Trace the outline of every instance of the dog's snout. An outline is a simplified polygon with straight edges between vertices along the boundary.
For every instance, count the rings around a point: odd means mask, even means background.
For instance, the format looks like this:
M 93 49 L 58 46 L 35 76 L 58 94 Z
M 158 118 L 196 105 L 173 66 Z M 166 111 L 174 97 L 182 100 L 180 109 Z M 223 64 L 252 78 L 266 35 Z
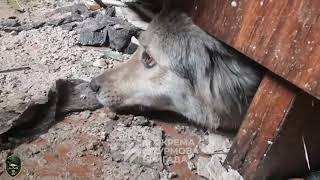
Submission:
M 100 86 L 97 80 L 93 79 L 90 83 L 90 87 L 94 92 L 98 92 L 100 88 Z

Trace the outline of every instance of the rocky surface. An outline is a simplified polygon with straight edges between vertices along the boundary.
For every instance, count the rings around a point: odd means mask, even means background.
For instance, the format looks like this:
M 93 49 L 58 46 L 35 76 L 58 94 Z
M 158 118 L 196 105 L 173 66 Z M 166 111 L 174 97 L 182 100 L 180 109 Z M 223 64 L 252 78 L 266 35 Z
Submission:
M 165 122 L 177 122 L 181 118 L 171 115 L 162 114 L 158 117 L 115 114 L 107 108 L 95 110 L 99 106 L 88 86 L 87 82 L 94 76 L 109 68 L 128 59 L 129 55 L 114 51 L 114 49 L 130 53 L 134 52 L 136 45 L 130 41 L 137 28 L 117 16 L 116 9 L 110 6 L 106 9 L 89 10 L 83 5 L 73 5 L 80 2 L 63 0 L 59 1 L 49 0 L 27 1 L 22 0 L 21 4 L 26 11 L 23 13 L 15 12 L 5 4 L 1 4 L 0 9 L 0 126 L 3 130 L 0 137 L 0 179 L 11 179 L 5 171 L 5 158 L 10 154 L 14 153 L 21 158 L 23 166 L 21 172 L 15 179 L 151 179 L 242 179 L 237 172 L 225 168 L 221 165 L 231 145 L 231 139 L 225 136 L 209 133 L 186 124 Z M 13 121 L 8 121 L 26 112 L 28 116 L 21 122 L 13 126 Z M 106 47 L 97 47 L 110 45 L 111 49 Z M 94 38 L 89 40 L 83 37 Z

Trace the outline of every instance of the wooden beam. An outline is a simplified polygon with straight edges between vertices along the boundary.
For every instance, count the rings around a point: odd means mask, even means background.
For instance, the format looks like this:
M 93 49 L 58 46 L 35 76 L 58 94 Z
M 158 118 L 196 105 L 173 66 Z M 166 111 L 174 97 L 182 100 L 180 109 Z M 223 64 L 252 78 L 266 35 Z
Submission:
M 278 75 L 320 100 L 320 4 L 319 0 L 240 0 L 231 1 L 223 0 L 174 0 L 177 8 L 183 6 L 184 10 L 191 16 L 196 24 L 209 33 L 233 47 L 268 69 Z
M 271 149 L 266 153 L 266 156 L 256 172 L 256 179 L 285 179 L 293 177 L 305 177 L 306 172 L 319 170 L 320 166 L 320 145 L 319 141 L 320 133 L 319 129 L 320 125 L 319 116 L 320 118 L 320 101 L 301 91 L 296 97 L 295 101 L 282 126 L 275 141 L 273 141 Z M 304 139 L 306 148 L 308 153 L 309 164 L 311 169 L 309 171 L 304 148 L 304 144 L 302 139 Z
M 281 128 L 285 120 L 287 115 L 291 108 L 296 96 L 296 89 L 288 85 L 271 74 L 267 74 L 262 81 L 258 90 L 249 108 L 245 119 L 240 128 L 225 162 L 225 164 L 230 165 L 234 168 L 240 171 L 246 180 L 251 180 L 255 178 L 256 172 L 257 169 L 263 160 L 267 152 L 271 147 Z

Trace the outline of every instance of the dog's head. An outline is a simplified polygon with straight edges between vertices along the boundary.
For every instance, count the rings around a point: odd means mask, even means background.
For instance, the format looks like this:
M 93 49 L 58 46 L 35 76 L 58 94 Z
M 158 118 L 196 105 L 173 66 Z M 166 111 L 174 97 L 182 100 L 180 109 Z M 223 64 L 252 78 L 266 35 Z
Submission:
M 192 23 L 191 19 L 182 13 L 177 12 L 173 12 L 169 14 L 161 14 L 154 19 L 150 24 L 147 30 L 141 33 L 139 39 L 140 46 L 129 60 L 93 79 L 91 83 L 92 89 L 96 91 L 99 101 L 105 105 L 117 110 L 125 107 L 142 106 L 158 110 L 167 110 L 177 112 L 203 125 L 216 128 L 219 124 L 219 120 L 223 114 L 233 113 L 233 106 L 240 105 L 247 95 L 246 90 L 251 90 L 256 84 L 251 78 L 255 79 L 255 75 L 249 75 L 253 71 L 249 68 L 241 69 L 238 63 L 234 62 L 231 57 L 221 44 L 198 27 Z M 238 86 L 242 83 L 246 83 L 244 88 Z M 227 62 L 220 62 L 225 57 Z M 241 73 L 247 76 L 240 78 Z M 242 78 L 239 83 L 237 79 Z

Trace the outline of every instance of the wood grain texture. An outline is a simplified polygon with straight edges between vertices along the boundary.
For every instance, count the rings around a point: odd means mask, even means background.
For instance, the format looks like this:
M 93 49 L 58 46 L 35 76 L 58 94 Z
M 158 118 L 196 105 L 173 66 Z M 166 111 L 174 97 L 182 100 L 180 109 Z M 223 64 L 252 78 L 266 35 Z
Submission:
M 309 158 L 311 171 L 316 171 L 320 169 L 320 145 L 319 141 L 320 133 L 319 129 L 320 125 L 320 101 L 303 92 L 299 92 L 294 103 L 292 108 L 288 114 L 275 141 L 273 141 L 272 148 L 268 150 L 265 157 L 256 171 L 256 179 L 260 180 L 263 179 L 287 179 L 290 177 L 304 177 L 308 171 L 309 172 L 303 147 L 302 136 L 304 137 Z
M 296 96 L 295 89 L 292 87 L 286 85 L 281 81 L 270 74 L 267 74 L 262 81 L 260 86 L 248 110 L 248 112 L 241 126 L 228 155 L 225 163 L 240 171 L 244 178 L 250 180 L 254 179 L 256 172 L 267 152 L 271 147 L 281 128 L 286 119 L 287 114 L 291 108 Z
M 174 2 L 178 8 L 183 6 L 184 10 L 192 17 L 195 23 L 212 35 L 225 42 L 278 75 L 319 99 L 320 99 L 320 0 L 237 0 L 233 1 L 225 0 L 177 0 Z

